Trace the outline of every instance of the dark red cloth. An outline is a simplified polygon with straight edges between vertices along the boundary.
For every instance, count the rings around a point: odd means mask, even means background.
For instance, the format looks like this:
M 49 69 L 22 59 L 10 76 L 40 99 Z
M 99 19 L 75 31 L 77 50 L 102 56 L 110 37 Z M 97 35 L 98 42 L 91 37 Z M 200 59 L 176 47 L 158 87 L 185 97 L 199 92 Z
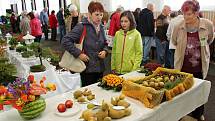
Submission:
M 53 14 L 52 13 L 49 17 L 49 20 L 50 28 L 57 28 L 58 21 L 57 20 L 56 16 Z
M 202 71 L 201 54 L 201 48 L 200 43 L 199 36 L 198 32 L 190 33 L 188 31 L 187 36 L 187 43 L 185 52 L 183 65 L 181 70 L 184 72 L 193 73 L 203 72 Z
M 15 24 L 17 20 L 15 15 L 11 15 L 10 19 L 10 23 L 13 24 Z
M 108 35 L 115 36 L 115 34 L 120 28 L 120 14 L 121 16 L 120 12 L 117 12 L 113 13 L 113 14 L 111 18 L 110 25 L 108 33 Z

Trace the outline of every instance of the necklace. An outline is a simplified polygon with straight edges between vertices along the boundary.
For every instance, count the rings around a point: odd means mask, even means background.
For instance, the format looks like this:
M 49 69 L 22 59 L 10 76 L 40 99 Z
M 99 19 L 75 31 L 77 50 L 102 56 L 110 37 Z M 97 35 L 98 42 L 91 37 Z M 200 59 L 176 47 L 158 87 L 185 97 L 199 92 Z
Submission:
M 198 31 L 198 28 L 196 27 L 192 27 L 194 28 L 189 28 L 185 29 L 188 31 L 186 32 L 193 33 L 194 33 Z
M 186 27 L 186 31 L 190 33 L 194 33 L 198 31 L 199 29 L 199 19 L 196 19 L 198 20 L 194 22 L 196 23 L 191 24 L 187 24 Z

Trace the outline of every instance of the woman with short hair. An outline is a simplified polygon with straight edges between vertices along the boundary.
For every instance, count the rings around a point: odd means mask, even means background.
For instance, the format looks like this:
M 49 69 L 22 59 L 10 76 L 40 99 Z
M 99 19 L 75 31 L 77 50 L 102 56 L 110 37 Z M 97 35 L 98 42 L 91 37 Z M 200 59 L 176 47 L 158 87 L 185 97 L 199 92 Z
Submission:
M 41 23 L 40 20 L 36 17 L 35 16 L 33 12 L 29 12 L 31 13 L 28 13 L 28 15 L 30 18 L 30 22 L 31 32 L 31 36 L 32 34 L 35 38 L 34 42 L 35 41 L 36 42 L 40 42 L 42 35 Z
M 198 2 L 196 1 L 188 0 L 183 3 L 183 4 L 181 9 L 183 13 L 184 19 L 181 23 L 174 27 L 172 35 L 172 42 L 176 47 L 175 54 L 174 58 L 175 60 L 174 64 L 175 68 L 181 70 L 181 71 L 193 74 L 195 78 L 205 79 L 207 75 L 209 67 L 210 57 L 210 53 L 209 46 L 213 41 L 213 26 L 212 22 L 206 19 L 198 17 L 200 7 Z M 202 105 L 192 112 L 192 116 L 200 121 L 203 121 L 204 119 L 203 115 L 204 111 L 204 105 Z
M 78 58 L 84 62 L 86 66 L 86 70 L 81 73 L 81 77 L 82 87 L 85 86 L 95 83 L 101 78 L 102 78 L 104 70 L 105 70 L 104 63 L 104 58 L 106 57 L 107 51 L 107 47 L 105 35 L 104 28 L 102 24 L 102 19 L 104 11 L 103 5 L 99 2 L 97 2 L 91 1 L 88 7 L 89 21 L 88 18 L 84 18 L 81 23 L 78 23 L 73 29 L 73 30 L 66 35 L 64 37 L 62 40 L 62 44 L 65 48 L 71 54 L 75 57 Z M 84 28 L 85 26 L 86 28 L 86 35 L 83 37 L 85 38 L 83 44 L 83 51 L 75 47 L 75 43 L 79 43 L 79 41 L 83 32 Z

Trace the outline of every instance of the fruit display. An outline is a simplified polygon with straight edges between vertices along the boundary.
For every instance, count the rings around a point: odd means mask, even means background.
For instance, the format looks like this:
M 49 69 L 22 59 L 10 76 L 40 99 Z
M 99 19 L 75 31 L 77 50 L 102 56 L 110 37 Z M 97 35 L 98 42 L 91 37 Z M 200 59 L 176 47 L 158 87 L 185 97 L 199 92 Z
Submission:
M 84 91 L 78 90 L 73 93 L 74 98 L 78 100 L 76 101 L 82 103 L 87 102 L 87 100 L 90 101 L 96 98 L 95 97 L 95 96 L 92 92 L 92 91 L 86 88 L 85 87 Z
M 154 73 L 152 72 L 155 71 L 158 67 L 162 67 L 162 65 L 161 64 L 153 63 L 148 63 L 143 66 L 145 67 L 142 67 L 140 71 L 137 72 L 141 73 L 145 73 L 145 76 L 148 76 Z
M 25 105 L 24 106 L 22 109 L 23 110 L 18 110 L 19 114 L 25 119 L 30 120 L 28 119 L 32 119 L 39 116 L 45 109 L 46 107 L 46 103 L 44 98 L 41 97 L 37 99 L 36 100 Z
M 179 70 L 160 68 L 160 67 L 156 69 L 152 75 L 141 78 L 137 78 L 133 80 L 123 82 L 123 86 L 122 93 L 126 95 L 137 99 L 144 103 L 146 107 L 152 108 L 161 103 L 162 99 L 164 101 L 172 100 L 171 99 L 187 90 L 192 87 L 194 82 L 193 79 L 193 75 L 188 73 L 180 72 Z
M 4 110 L 4 105 L 10 105 L 14 108 L 17 109 L 21 117 L 28 120 L 28 119 L 32 119 L 37 117 L 38 116 L 44 111 L 46 107 L 46 103 L 44 98 L 41 97 L 42 94 L 46 94 L 49 91 L 55 91 L 56 89 L 56 87 L 54 83 L 47 82 L 49 83 L 44 84 L 44 81 L 46 81 L 46 77 L 43 77 L 39 82 L 39 84 L 38 84 L 33 75 L 28 75 L 30 76 L 26 79 L 22 78 L 16 78 L 13 82 L 9 83 L 7 87 L 1 86 L 0 87 L 0 110 Z
M 131 114 L 131 109 L 129 108 L 130 104 L 124 99 L 126 97 L 123 95 L 118 96 L 120 97 L 112 97 L 111 99 L 111 103 L 107 103 L 103 101 L 101 105 L 102 106 L 98 106 L 95 108 L 88 108 L 87 110 L 83 111 L 81 116 L 80 118 L 85 120 L 86 121 L 111 121 L 113 119 L 118 119 L 122 118 Z
M 112 89 L 116 91 L 121 91 L 122 87 L 122 82 L 125 80 L 123 78 L 113 74 L 109 74 L 105 76 L 104 76 L 98 85 L 99 86 L 103 88 L 108 90 Z
M 64 103 L 66 104 L 62 103 L 58 104 L 57 108 L 58 112 L 62 113 L 66 111 L 68 109 L 73 107 L 73 101 L 72 100 L 68 100 Z

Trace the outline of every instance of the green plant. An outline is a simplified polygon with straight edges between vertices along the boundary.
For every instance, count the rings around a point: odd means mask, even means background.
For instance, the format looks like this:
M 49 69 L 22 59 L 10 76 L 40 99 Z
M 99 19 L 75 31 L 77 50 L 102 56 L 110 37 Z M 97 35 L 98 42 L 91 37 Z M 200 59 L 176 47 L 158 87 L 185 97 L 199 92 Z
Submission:
M 31 72 L 42 72 L 46 70 L 46 67 L 43 65 L 33 65 L 35 66 L 31 66 L 30 69 Z
M 16 48 L 16 52 L 22 52 L 27 51 L 27 46 L 19 46 Z
M 10 61 L 6 58 L 2 57 L 0 57 L 0 83 L 3 84 L 8 85 L 6 84 L 14 80 L 15 77 L 14 76 L 17 72 L 16 67 L 12 64 L 7 61 Z
M 28 47 L 32 50 L 33 50 L 34 53 L 36 57 L 39 57 L 40 61 L 40 65 L 43 65 L 42 60 L 42 48 L 40 47 L 40 43 L 35 42 L 33 43 Z
M 58 66 L 60 59 L 59 55 L 52 55 L 52 56 L 50 61 L 52 65 L 57 66 Z
M 28 48 L 33 51 L 35 56 L 38 57 L 39 57 L 40 61 L 40 65 L 42 66 L 43 65 L 42 58 L 50 58 L 51 60 L 50 59 L 51 64 L 54 64 L 52 65 L 57 66 L 60 60 L 60 55 L 55 52 L 50 48 L 41 48 L 40 44 L 38 43 L 33 43 L 30 45 L 28 45 Z M 35 69 L 35 67 L 32 67 L 34 68 L 30 69 L 34 71 Z M 41 69 L 42 70 L 46 68 L 41 67 L 43 68 L 38 69 L 39 70 Z M 37 72 L 37 66 L 39 65 L 35 65 L 36 66 L 36 70 Z
M 12 37 L 10 41 L 9 40 L 9 45 L 13 46 L 14 44 L 14 46 L 18 45 L 18 40 L 17 42 L 16 38 Z
M 42 57 L 46 58 L 50 58 L 50 61 L 52 65 L 57 66 L 60 60 L 60 55 L 56 52 L 54 51 L 50 48 L 43 48 L 42 51 Z
M 29 57 L 34 55 L 34 51 L 25 51 L 21 53 L 22 57 L 25 58 L 29 58 Z
M 11 50 L 15 50 L 16 46 L 14 45 L 12 45 L 8 48 Z
M 7 44 L 5 40 L 2 38 L 0 38 L 0 57 L 4 56 L 6 48 L 6 44 Z

